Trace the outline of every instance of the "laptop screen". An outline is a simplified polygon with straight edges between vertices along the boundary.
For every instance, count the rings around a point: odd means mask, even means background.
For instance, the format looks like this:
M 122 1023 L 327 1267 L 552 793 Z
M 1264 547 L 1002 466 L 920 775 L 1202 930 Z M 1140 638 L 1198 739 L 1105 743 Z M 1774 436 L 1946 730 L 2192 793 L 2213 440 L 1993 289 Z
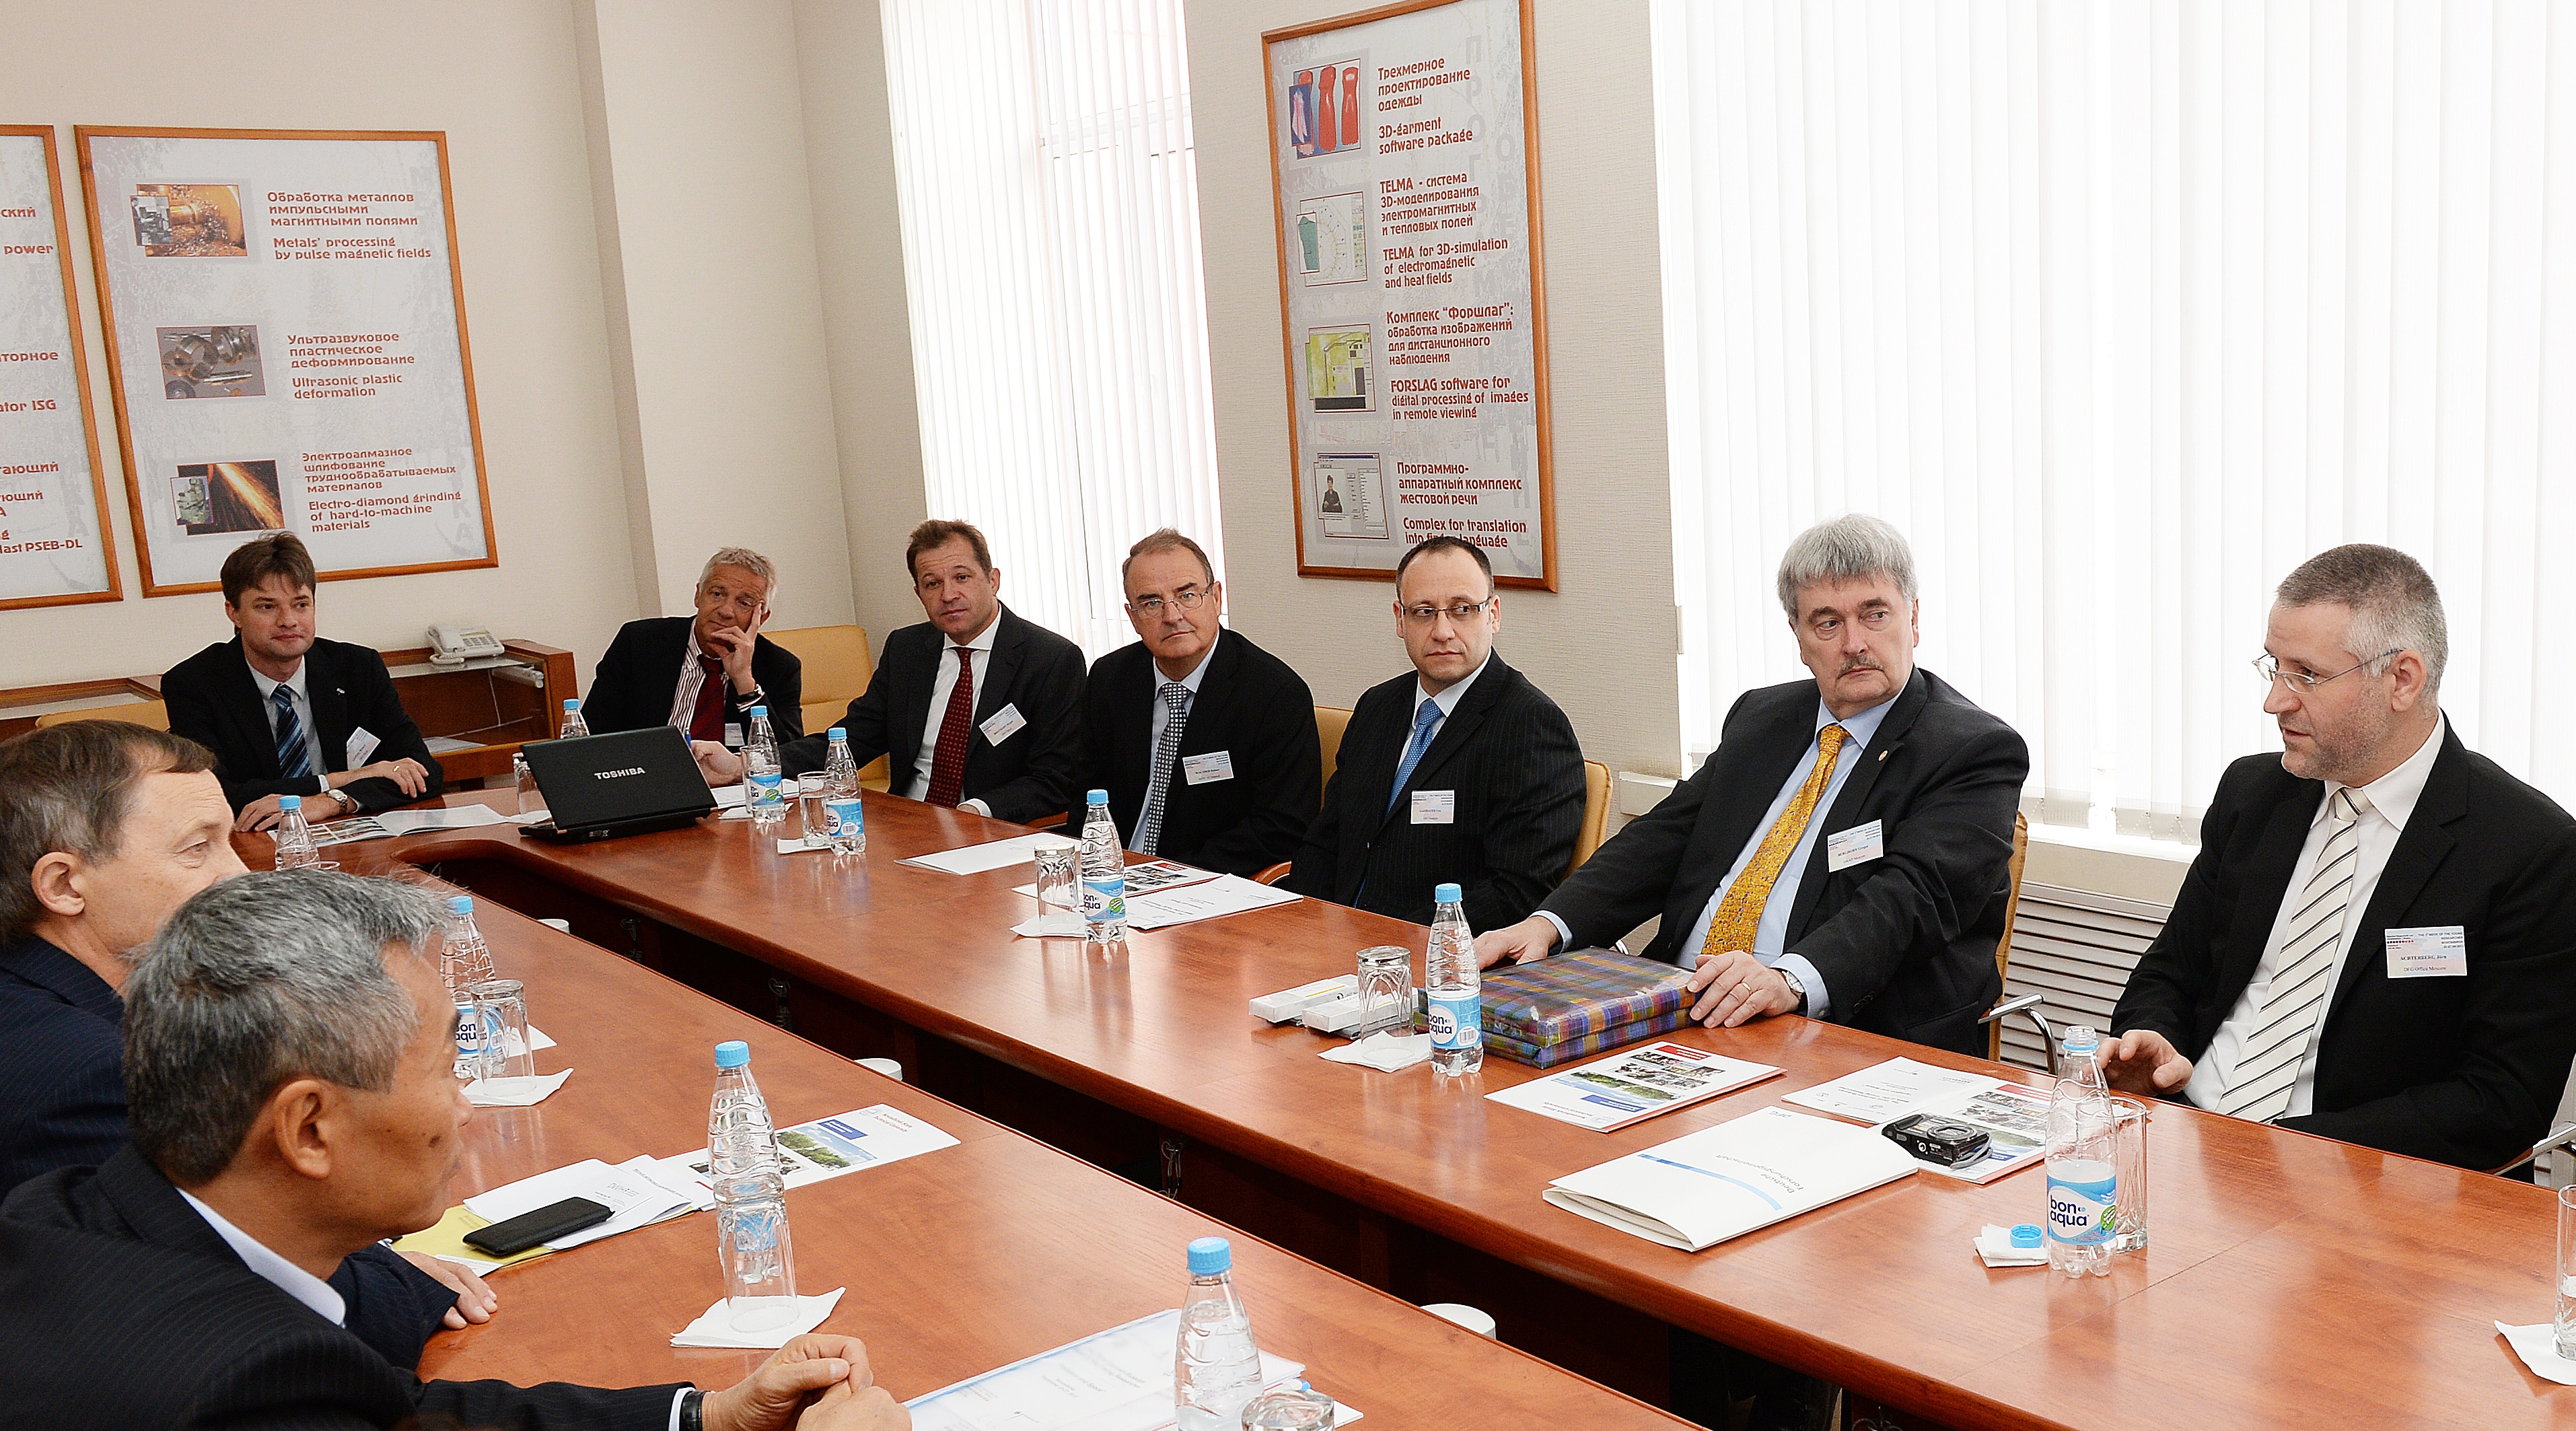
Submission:
M 712 810 L 716 801 L 690 755 L 686 739 L 674 727 L 660 727 L 530 743 L 522 750 L 556 828 L 565 830 Z

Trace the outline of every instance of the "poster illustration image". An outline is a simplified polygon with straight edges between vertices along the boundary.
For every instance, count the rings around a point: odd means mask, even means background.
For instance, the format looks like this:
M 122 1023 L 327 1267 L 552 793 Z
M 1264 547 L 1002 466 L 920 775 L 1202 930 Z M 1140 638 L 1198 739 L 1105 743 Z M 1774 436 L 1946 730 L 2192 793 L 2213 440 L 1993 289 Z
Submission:
M 248 257 L 238 186 L 209 184 L 144 184 L 135 186 L 130 200 L 136 241 L 147 257 Z
M 286 528 L 275 460 L 180 465 L 172 486 L 178 521 L 189 535 L 276 531 Z
M 0 126 L 0 610 L 118 600 L 122 593 L 107 525 L 105 476 L 91 411 L 85 343 L 76 314 L 74 279 L 53 126 Z
M 1310 329 L 1306 345 L 1307 394 L 1315 412 L 1365 412 L 1374 409 L 1370 379 L 1371 332 L 1366 327 Z
M 1361 60 L 1347 59 L 1298 71 L 1290 92 L 1291 125 L 1297 158 L 1308 159 L 1358 150 L 1362 144 Z
M 1365 196 L 1356 192 L 1315 196 L 1300 202 L 1297 227 L 1301 277 L 1308 287 L 1356 283 L 1366 277 Z
M 165 399 L 264 396 L 266 389 L 257 327 L 251 325 L 195 326 L 156 329 Z
M 1381 459 L 1377 453 L 1358 454 L 1326 454 L 1316 457 L 1312 474 L 1310 503 L 1327 536 L 1385 541 L 1389 535 L 1381 488 Z

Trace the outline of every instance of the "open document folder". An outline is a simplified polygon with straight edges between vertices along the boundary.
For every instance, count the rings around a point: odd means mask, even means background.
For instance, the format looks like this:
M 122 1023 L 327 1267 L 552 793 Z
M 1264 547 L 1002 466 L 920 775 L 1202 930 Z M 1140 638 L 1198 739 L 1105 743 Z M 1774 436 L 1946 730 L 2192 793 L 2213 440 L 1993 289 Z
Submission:
M 1770 1107 L 1556 1180 L 1543 1194 L 1548 1202 L 1576 1214 L 1690 1253 L 1912 1174 L 1916 1163 L 1901 1147 L 1870 1129 Z

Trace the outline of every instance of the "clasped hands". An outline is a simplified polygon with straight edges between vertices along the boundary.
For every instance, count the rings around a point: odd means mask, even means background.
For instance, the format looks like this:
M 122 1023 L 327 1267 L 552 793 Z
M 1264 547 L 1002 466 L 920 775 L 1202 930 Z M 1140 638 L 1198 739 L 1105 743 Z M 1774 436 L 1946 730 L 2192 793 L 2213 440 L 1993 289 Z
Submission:
M 420 798 L 428 791 L 428 771 L 419 761 L 404 757 L 373 763 L 343 772 L 334 772 L 325 777 L 326 788 L 336 789 L 360 780 L 383 779 L 391 781 L 409 798 Z M 273 794 L 261 797 L 246 804 L 237 817 L 235 828 L 238 832 L 249 833 L 270 829 L 282 820 L 282 796 Z M 307 811 L 308 821 L 318 818 L 319 811 Z
M 912 1425 L 909 1411 L 875 1383 L 864 1344 L 858 1338 L 816 1333 L 796 1337 L 734 1386 L 705 1394 L 701 1409 L 703 1422 L 708 1431 L 904 1431 Z

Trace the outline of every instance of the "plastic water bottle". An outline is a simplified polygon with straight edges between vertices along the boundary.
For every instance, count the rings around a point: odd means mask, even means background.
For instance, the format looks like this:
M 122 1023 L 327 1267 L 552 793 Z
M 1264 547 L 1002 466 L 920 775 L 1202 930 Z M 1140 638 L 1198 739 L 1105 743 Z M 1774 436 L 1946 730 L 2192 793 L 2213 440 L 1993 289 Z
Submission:
M 2058 1079 L 2050 1106 L 2046 1155 L 2048 1209 L 2045 1223 L 2050 1265 L 2072 1277 L 2108 1274 L 2116 1220 L 2115 1114 L 2098 1057 L 2100 1037 L 2091 1027 L 2077 1026 L 2065 1031 L 2062 1047 L 2068 1073 Z
M 563 716 L 558 738 L 568 738 L 585 737 L 591 734 L 581 713 L 578 699 L 568 698 L 563 701 Z
M 1086 946 L 1124 947 L 1125 909 L 1124 852 L 1108 807 L 1106 790 L 1089 790 L 1080 854 Z
M 1442 882 L 1435 887 L 1435 909 L 1425 964 L 1429 1027 L 1433 1042 L 1433 1064 L 1439 1073 L 1456 1076 L 1477 1072 L 1482 1064 L 1480 973 L 1475 951 L 1475 940 L 1463 912 L 1460 885 Z
M 752 707 L 750 731 L 742 751 L 746 772 L 746 801 L 756 827 L 767 831 L 783 822 L 786 809 L 778 744 L 765 706 Z
M 460 894 L 448 900 L 449 915 L 439 962 L 442 985 L 457 1014 L 454 1074 L 468 1080 L 482 1077 L 488 1056 L 507 1052 L 489 1047 L 489 1030 L 471 995 L 475 986 L 495 978 L 494 963 L 488 945 L 474 922 L 472 897 Z
M 1261 1390 L 1260 1362 L 1246 1310 L 1232 1282 L 1230 1245 L 1225 1238 L 1205 1237 L 1188 1243 L 1187 1260 L 1191 1281 L 1181 1311 L 1175 1355 L 1175 1391 L 1178 1431 L 1237 1431 L 1243 1407 Z
M 860 787 L 857 765 L 848 745 L 845 728 L 836 726 L 827 731 L 827 753 L 823 770 L 829 794 L 834 797 L 854 795 Z
M 280 799 L 281 819 L 276 829 L 275 869 L 280 871 L 316 865 L 321 862 L 320 850 L 301 808 L 301 796 L 287 795 Z
M 717 1076 L 709 1117 L 710 1172 L 716 1180 L 731 1174 L 766 1171 L 774 1173 L 782 1165 L 771 1115 L 749 1066 L 750 1053 L 746 1042 L 735 1040 L 716 1044 L 714 1052 Z
M 829 729 L 825 768 L 826 792 L 823 804 L 830 845 L 836 855 L 862 854 L 866 849 L 865 821 L 857 765 L 849 749 L 844 728 L 835 726 Z

